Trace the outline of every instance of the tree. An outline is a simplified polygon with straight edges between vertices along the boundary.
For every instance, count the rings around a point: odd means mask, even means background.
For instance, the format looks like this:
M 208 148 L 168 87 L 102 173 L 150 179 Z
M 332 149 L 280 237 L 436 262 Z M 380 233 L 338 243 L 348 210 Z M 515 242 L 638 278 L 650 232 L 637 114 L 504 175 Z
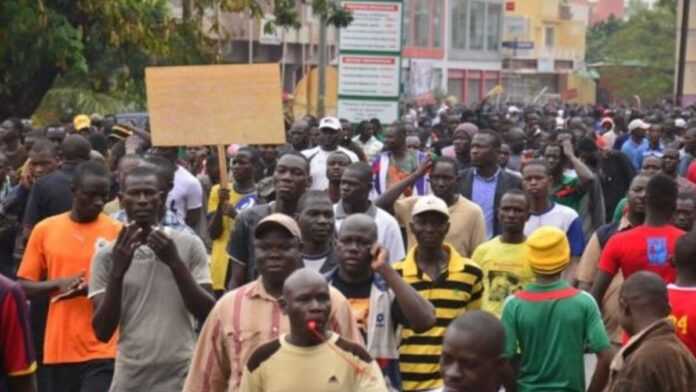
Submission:
M 612 18 L 589 29 L 587 36 L 587 63 L 602 63 L 629 68 L 632 76 L 617 79 L 617 98 L 629 99 L 638 94 L 644 102 L 653 102 L 672 93 L 675 54 L 676 2 L 672 0 L 662 0 L 649 9 L 640 1 L 632 1 L 633 15 L 626 22 Z
M 142 83 L 145 65 L 161 63 L 193 63 L 207 61 L 203 46 L 198 44 L 202 39 L 193 26 L 178 22 L 171 17 L 168 0 L 3 0 L 0 4 L 0 72 L 2 83 L 0 87 L 0 119 L 10 115 L 27 116 L 33 114 L 50 88 L 58 89 L 49 98 L 49 107 L 40 112 L 49 116 L 44 121 L 54 120 L 61 114 L 53 111 L 82 111 L 106 102 L 102 107 L 129 108 L 143 108 L 144 90 Z

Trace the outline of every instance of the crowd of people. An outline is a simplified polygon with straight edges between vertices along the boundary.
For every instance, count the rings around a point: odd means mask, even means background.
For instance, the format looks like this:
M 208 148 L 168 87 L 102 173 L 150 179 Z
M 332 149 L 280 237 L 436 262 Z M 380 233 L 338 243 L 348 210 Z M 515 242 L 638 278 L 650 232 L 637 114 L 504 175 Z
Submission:
M 85 114 L 41 129 L 14 117 L 0 125 L 0 391 L 43 392 L 249 392 L 406 391 L 694 392 L 696 387 L 696 188 L 696 108 L 680 108 L 665 102 L 648 108 L 583 106 L 557 102 L 544 105 L 491 105 L 484 102 L 475 108 L 455 106 L 405 107 L 402 120 L 386 125 L 375 119 L 353 123 L 339 118 L 306 116 L 286 125 L 286 145 L 226 145 L 229 173 L 221 172 L 216 148 L 152 146 L 148 128 Z

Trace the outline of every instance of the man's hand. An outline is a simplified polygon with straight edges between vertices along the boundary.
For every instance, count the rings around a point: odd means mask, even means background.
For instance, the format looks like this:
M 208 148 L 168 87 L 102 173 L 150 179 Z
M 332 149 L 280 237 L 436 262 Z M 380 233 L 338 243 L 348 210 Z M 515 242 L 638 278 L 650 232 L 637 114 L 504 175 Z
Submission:
M 153 251 L 159 260 L 171 268 L 175 263 L 181 261 L 174 241 L 162 231 L 158 229 L 154 229 L 147 238 L 147 244 Z
M 58 294 L 63 294 L 69 292 L 78 288 L 81 284 L 85 284 L 85 272 L 83 271 L 79 273 L 71 276 L 57 279 L 58 289 Z
M 422 177 L 428 173 L 429 173 L 432 168 L 433 164 L 432 160 L 430 156 L 428 156 L 418 167 L 415 172 L 418 178 Z
M 143 244 L 143 240 L 142 236 L 143 230 L 134 224 L 130 224 L 121 229 L 112 251 L 113 264 L 111 273 L 113 277 L 120 279 L 124 277 L 131 264 L 134 253 L 137 248 Z
M 387 262 L 388 254 L 388 250 L 382 247 L 375 243 L 372 248 L 371 251 L 372 258 L 371 265 L 372 270 L 379 273 L 383 268 L 388 268 L 391 266 Z
M 568 138 L 564 138 L 561 142 L 562 149 L 565 156 L 569 159 L 575 158 L 575 154 L 573 145 L 571 140 L 568 136 Z
M 220 187 L 218 190 L 218 208 L 222 207 L 229 203 L 230 195 L 230 190 L 226 188 Z

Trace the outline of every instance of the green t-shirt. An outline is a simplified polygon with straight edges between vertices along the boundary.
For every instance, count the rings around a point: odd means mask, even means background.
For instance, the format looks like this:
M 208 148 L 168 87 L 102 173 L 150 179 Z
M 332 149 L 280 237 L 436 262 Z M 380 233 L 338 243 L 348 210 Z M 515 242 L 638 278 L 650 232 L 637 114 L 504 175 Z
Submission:
M 612 221 L 616 223 L 620 222 L 624 214 L 624 211 L 627 203 L 627 199 L 625 196 L 624 198 L 620 200 L 615 209 L 614 212 Z
M 582 189 L 579 178 L 575 175 L 563 174 L 560 183 L 554 186 L 552 190 L 552 200 L 558 203 L 572 208 L 577 212 L 579 212 L 581 201 L 586 192 Z
M 509 358 L 519 353 L 521 359 L 517 385 L 520 392 L 554 391 L 585 392 L 584 355 L 585 347 L 596 354 L 610 347 L 610 342 L 603 324 L 599 309 L 594 299 L 586 292 L 573 289 L 564 279 L 548 285 L 530 284 L 526 289 L 506 299 L 501 320 L 505 328 L 506 334 L 505 356 Z
M 517 244 L 503 243 L 498 236 L 478 246 L 472 256 L 472 260 L 482 268 L 483 272 L 484 289 L 482 301 L 482 309 L 491 313 L 500 318 L 504 302 L 507 297 L 522 289 L 535 279 L 527 260 L 527 246 L 523 243 Z

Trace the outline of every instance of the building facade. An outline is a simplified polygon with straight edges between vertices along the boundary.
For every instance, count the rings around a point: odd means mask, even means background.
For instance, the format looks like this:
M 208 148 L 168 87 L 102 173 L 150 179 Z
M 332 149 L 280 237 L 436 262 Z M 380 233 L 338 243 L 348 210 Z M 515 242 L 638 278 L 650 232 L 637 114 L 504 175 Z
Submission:
M 505 26 L 503 37 L 505 47 L 503 60 L 504 78 L 504 85 L 509 99 L 513 101 L 526 101 L 531 97 L 542 96 L 548 98 L 559 98 L 569 100 L 574 98 L 573 88 L 569 88 L 574 74 L 584 69 L 586 34 L 590 17 L 590 7 L 587 0 L 507 0 L 505 7 Z

